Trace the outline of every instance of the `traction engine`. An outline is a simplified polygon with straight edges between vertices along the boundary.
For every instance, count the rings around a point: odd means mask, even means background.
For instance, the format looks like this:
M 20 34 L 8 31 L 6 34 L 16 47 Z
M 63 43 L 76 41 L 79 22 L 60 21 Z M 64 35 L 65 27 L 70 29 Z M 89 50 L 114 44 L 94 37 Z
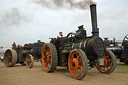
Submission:
M 7 49 L 4 54 L 4 62 L 5 66 L 10 67 L 16 66 L 14 65 L 19 63 L 24 66 L 25 65 L 26 65 L 30 68 L 32 68 L 34 63 L 34 61 L 41 61 L 41 52 L 42 48 L 45 43 L 40 41 L 39 39 L 38 42 L 26 44 L 22 47 L 18 47 L 11 49 Z
M 50 43 L 45 43 L 43 47 L 42 54 L 42 64 L 45 71 L 50 72 L 55 71 L 57 66 L 64 66 L 68 68 L 73 78 L 80 80 L 81 79 L 85 77 L 87 73 L 88 69 L 88 63 L 91 68 L 95 66 L 101 73 L 109 73 L 113 72 L 116 67 L 116 58 L 114 54 L 109 50 L 105 48 L 104 42 L 99 36 L 99 30 L 97 27 L 97 22 L 96 9 L 96 5 L 94 4 L 93 3 L 90 7 L 91 12 L 92 28 L 92 36 L 87 36 L 86 33 L 86 29 L 85 31 L 83 25 L 78 27 L 79 29 L 75 32 L 77 33 L 70 32 L 66 37 L 60 38 L 51 38 L 51 39 Z
M 113 40 L 108 40 L 108 38 L 105 38 L 104 42 L 107 49 L 111 50 L 116 56 L 120 61 L 121 62 L 125 62 L 123 63 L 128 64 L 128 33 L 124 38 L 122 42 L 120 42 L 116 41 L 115 37 Z

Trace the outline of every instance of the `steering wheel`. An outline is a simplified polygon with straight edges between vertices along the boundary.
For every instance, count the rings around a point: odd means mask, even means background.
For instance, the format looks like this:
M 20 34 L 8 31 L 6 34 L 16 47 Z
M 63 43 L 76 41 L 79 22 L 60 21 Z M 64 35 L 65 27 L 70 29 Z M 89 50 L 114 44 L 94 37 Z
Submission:
M 75 37 L 76 34 L 72 32 L 70 32 L 67 36 L 68 40 L 68 44 L 69 42 L 73 42 L 74 41 L 73 34 Z M 71 38 L 70 36 L 71 34 Z
M 76 34 L 72 32 L 70 32 L 67 36 L 67 38 L 69 38 L 70 34 L 72 38 L 74 34 L 75 37 Z
M 124 38 L 122 44 L 122 45 L 128 49 L 128 33 Z

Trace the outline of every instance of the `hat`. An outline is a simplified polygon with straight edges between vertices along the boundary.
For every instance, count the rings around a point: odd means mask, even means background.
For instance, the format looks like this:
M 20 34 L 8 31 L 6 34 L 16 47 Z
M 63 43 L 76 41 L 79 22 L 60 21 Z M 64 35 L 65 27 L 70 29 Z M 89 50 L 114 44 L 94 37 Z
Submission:
M 77 27 L 80 29 L 83 28 L 84 25 L 81 25 Z

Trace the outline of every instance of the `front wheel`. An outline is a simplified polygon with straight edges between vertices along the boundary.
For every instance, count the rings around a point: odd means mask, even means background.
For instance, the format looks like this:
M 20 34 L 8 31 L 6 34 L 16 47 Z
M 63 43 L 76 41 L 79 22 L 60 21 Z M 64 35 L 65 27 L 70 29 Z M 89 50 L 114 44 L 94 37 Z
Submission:
M 103 61 L 104 59 L 104 64 L 103 65 L 99 65 L 98 60 L 97 58 L 96 63 L 96 68 L 97 68 L 99 72 L 104 73 L 111 73 L 115 70 L 117 62 L 116 63 L 116 58 L 114 54 L 112 53 L 113 52 L 107 49 L 102 57 Z
M 34 60 L 32 55 L 30 54 L 28 54 L 26 58 L 26 65 L 30 68 L 32 68 L 34 63 Z
M 82 51 L 84 50 L 79 49 L 76 49 L 72 50 L 69 56 L 68 60 L 68 64 L 69 70 L 72 76 L 76 79 L 80 80 L 86 76 L 88 69 L 88 62 L 86 54 Z
M 55 48 L 54 44 L 50 43 L 46 43 L 43 47 L 42 52 L 42 64 L 44 71 L 49 72 L 54 72 L 52 71 L 56 70 L 58 59 L 56 47 Z

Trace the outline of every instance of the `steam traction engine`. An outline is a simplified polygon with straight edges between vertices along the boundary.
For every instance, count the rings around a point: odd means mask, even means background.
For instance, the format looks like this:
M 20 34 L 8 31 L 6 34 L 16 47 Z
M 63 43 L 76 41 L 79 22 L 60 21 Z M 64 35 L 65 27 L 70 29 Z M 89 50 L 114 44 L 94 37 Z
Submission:
M 58 66 L 63 66 L 68 67 L 71 74 L 73 78 L 78 79 L 80 80 L 86 76 L 88 70 L 88 64 L 90 64 L 89 66 L 94 67 L 95 65 L 97 69 L 102 73 L 109 73 L 113 72 L 116 67 L 116 58 L 114 54 L 109 50 L 106 50 L 104 44 L 103 40 L 99 37 L 99 30 L 97 27 L 97 22 L 96 9 L 96 5 L 94 4 L 93 3 L 90 7 L 91 11 L 92 27 L 92 36 L 86 36 L 86 30 L 83 29 L 83 26 L 79 26 L 79 29 L 74 33 L 70 32 L 66 37 L 60 38 L 51 38 L 51 39 L 50 43 L 46 43 L 43 45 L 42 43 L 42 50 L 40 49 L 38 49 L 39 53 L 41 50 L 42 59 L 42 63 L 43 69 L 47 72 L 52 72 L 57 69 L 55 68 Z M 13 63 L 13 59 L 16 55 L 17 53 L 19 56 L 19 52 L 23 52 L 24 54 L 24 56 L 30 56 L 29 59 L 31 61 L 31 55 L 35 56 L 32 50 L 32 49 L 28 51 L 29 48 L 22 48 L 25 49 L 24 52 L 21 50 L 15 51 L 9 50 L 10 54 L 6 55 L 6 52 L 8 54 L 8 50 L 5 52 L 5 60 L 8 60 L 9 55 L 12 55 L 10 56 L 12 61 L 11 65 L 11 67 Z M 35 52 L 35 53 L 39 54 L 36 52 Z M 29 63 L 31 64 L 31 62 Z M 23 57 L 23 54 L 22 55 Z
M 14 65 L 19 63 L 23 65 L 25 65 L 25 64 L 30 68 L 34 67 L 33 66 L 34 60 L 36 61 L 40 61 L 41 59 L 41 51 L 44 44 L 44 42 L 41 42 L 39 39 L 38 42 L 26 44 L 22 47 L 17 47 L 13 49 L 7 49 L 4 54 L 4 62 L 5 66 L 9 67 L 13 67 Z
M 115 38 L 112 40 L 108 40 L 108 38 L 105 38 L 104 42 L 107 49 L 111 50 L 116 56 L 119 60 L 120 58 L 120 62 L 125 62 L 123 63 L 128 64 L 128 33 L 124 38 L 122 42 L 117 42 Z
M 57 66 L 66 66 L 68 67 L 70 72 L 73 77 L 77 79 L 81 79 L 84 78 L 87 73 L 88 69 L 88 60 L 91 67 L 94 67 L 96 64 L 97 69 L 102 73 L 109 73 L 113 72 L 116 66 L 116 60 L 115 56 L 110 50 L 106 50 L 104 44 L 103 40 L 99 37 L 99 30 L 97 27 L 96 7 L 96 6 L 97 5 L 93 4 L 90 7 L 91 11 L 92 27 L 92 36 L 86 36 L 86 30 L 83 29 L 83 26 L 79 26 L 78 28 L 80 28 L 75 32 L 77 33 L 69 33 L 66 37 L 60 38 L 51 38 L 51 39 L 50 43 L 46 43 L 43 47 L 42 52 L 42 64 L 45 71 L 50 72 L 54 71 L 55 70 Z

